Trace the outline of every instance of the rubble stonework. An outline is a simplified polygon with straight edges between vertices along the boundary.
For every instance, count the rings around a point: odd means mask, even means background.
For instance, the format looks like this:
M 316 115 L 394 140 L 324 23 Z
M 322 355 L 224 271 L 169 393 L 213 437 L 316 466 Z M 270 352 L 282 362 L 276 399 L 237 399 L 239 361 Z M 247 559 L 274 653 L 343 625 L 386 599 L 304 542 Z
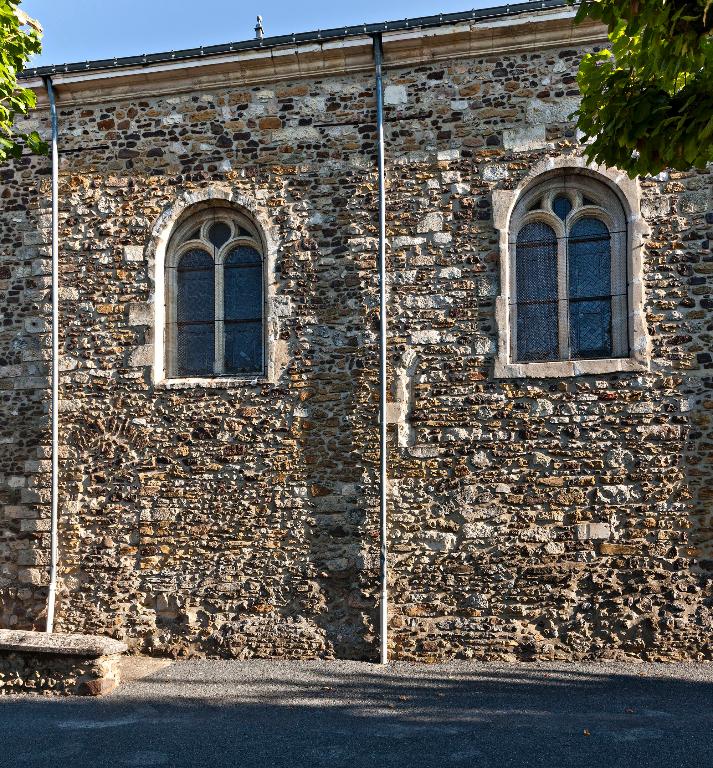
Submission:
M 125 644 L 109 638 L 78 635 L 0 630 L 0 695 L 24 693 L 98 696 L 112 692 L 120 682 L 120 657 L 126 650 Z
M 60 574 L 56 627 L 62 631 L 110 634 L 145 652 L 180 655 L 374 658 L 378 639 L 378 323 L 376 130 L 373 70 L 138 96 L 63 105 L 59 92 L 61 321 Z M 713 177 L 709 171 L 671 172 L 640 180 L 642 210 L 649 232 L 643 258 L 646 324 L 652 350 L 649 370 L 545 379 L 493 377 L 498 341 L 494 301 L 499 292 L 499 235 L 493 224 L 492 191 L 513 188 L 544 158 L 582 155 L 570 115 L 577 102 L 575 75 L 584 47 L 559 46 L 387 66 L 385 79 L 390 388 L 390 627 L 393 658 L 711 658 L 713 556 L 710 533 L 713 440 L 712 281 Z M 0 626 L 40 627 L 45 606 L 49 555 L 49 168 L 47 160 L 27 157 L 2 170 L 0 281 L 6 315 L 0 338 Z M 173 385 L 153 379 L 156 226 L 190 196 L 238 199 L 274 242 L 270 343 L 276 360 L 274 375 L 263 381 Z M 47 114 L 32 118 L 47 132 Z

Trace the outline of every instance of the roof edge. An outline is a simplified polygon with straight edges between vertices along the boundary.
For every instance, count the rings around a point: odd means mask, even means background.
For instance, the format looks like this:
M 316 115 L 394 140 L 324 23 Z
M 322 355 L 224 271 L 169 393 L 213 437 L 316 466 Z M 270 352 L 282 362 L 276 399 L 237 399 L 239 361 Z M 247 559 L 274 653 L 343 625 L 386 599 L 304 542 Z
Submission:
M 530 0 L 526 2 L 460 12 L 410 18 L 397 21 L 388 21 L 276 36 L 181 50 L 47 66 L 26 69 L 18 75 L 20 79 L 27 79 L 69 73 L 89 72 L 195 59 L 250 50 L 267 50 L 285 45 L 320 42 L 381 33 L 427 28 L 459 23 L 509 17 L 531 12 L 564 8 L 574 4 L 568 0 Z

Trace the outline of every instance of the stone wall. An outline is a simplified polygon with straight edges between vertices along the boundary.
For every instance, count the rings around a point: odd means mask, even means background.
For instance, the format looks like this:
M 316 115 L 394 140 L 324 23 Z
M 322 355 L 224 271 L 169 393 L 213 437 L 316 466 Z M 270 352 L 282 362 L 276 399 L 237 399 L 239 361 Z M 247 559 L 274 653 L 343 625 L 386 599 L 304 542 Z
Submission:
M 0 538 L 0 627 L 32 627 L 39 621 L 46 600 L 47 566 L 49 559 L 49 514 L 46 471 L 49 467 L 48 377 L 50 308 L 49 301 L 49 266 L 51 227 L 49 188 L 50 165 L 47 158 L 25 157 L 0 169 L 2 204 L 0 211 L 0 293 L 2 304 L 2 326 L 0 330 Z
M 60 109 L 62 326 L 61 573 L 57 627 L 65 630 L 110 633 L 145 651 L 161 654 L 374 658 L 378 585 L 376 181 L 373 74 L 358 73 Z M 581 153 L 569 115 L 576 104 L 575 70 L 581 51 L 555 49 L 388 68 L 385 85 L 391 387 L 394 400 L 390 472 L 392 646 L 396 658 L 579 658 L 630 655 L 653 659 L 710 657 L 711 494 L 711 283 L 712 179 L 708 172 L 674 173 L 642 181 L 643 210 L 652 234 L 645 252 L 646 316 L 652 343 L 652 371 L 550 380 L 492 378 L 497 342 L 494 308 L 500 259 L 491 206 L 493 189 L 513 188 L 541 158 Z M 181 200 L 207 194 L 237 197 L 269 231 L 275 245 L 276 340 L 285 352 L 275 381 L 205 388 L 152 383 L 152 229 Z M 38 621 L 46 569 L 47 452 L 41 388 L 21 389 L 26 376 L 42 376 L 46 345 L 46 190 L 36 195 L 46 162 L 29 161 L 12 176 L 6 171 L 2 266 L 16 271 L 22 308 L 6 322 L 7 345 L 43 338 L 45 349 L 9 357 L 3 403 L 18 413 L 2 426 L 1 471 L 5 474 L 0 602 L 3 623 L 29 626 Z M 38 335 L 28 332 L 27 318 L 42 311 Z
M 126 645 L 110 638 L 76 635 L 0 630 L 0 696 L 27 693 L 49 695 L 83 695 L 96 696 L 111 693 L 120 683 L 120 656 L 126 649 Z
M 117 687 L 119 679 L 118 667 L 119 657 L 109 657 L 94 659 L 47 654 L 29 654 L 0 651 L 0 695 L 14 695 L 24 693 L 47 695 L 86 695 L 93 696 L 109 694 Z

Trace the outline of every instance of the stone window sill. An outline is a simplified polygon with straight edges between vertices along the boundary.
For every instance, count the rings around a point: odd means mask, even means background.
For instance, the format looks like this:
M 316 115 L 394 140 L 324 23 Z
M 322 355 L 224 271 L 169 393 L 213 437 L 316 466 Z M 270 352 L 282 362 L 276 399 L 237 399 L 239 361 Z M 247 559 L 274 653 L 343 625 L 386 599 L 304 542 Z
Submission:
M 648 371 L 649 367 L 644 361 L 634 358 L 613 358 L 605 359 L 558 361 L 534 363 L 503 363 L 499 361 L 495 361 L 494 378 L 557 378 L 625 372 L 635 372 Z
M 244 388 L 254 386 L 260 386 L 271 383 L 269 379 L 263 374 L 251 376 L 231 376 L 209 377 L 189 377 L 165 379 L 156 383 L 156 388 L 170 390 L 199 389 L 227 389 Z

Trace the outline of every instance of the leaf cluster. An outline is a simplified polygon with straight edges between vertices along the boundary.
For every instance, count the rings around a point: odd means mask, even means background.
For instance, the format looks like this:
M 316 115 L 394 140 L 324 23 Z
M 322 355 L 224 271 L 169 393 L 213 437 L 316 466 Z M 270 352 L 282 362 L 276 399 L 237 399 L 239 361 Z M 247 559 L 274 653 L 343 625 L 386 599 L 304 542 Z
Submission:
M 41 51 L 42 30 L 39 24 L 18 8 L 18 0 L 0 0 L 0 161 L 21 155 L 24 147 L 36 152 L 46 152 L 46 146 L 37 132 L 25 133 L 15 130 L 14 123 L 17 117 L 24 115 L 36 105 L 36 98 L 33 91 L 18 85 L 17 73 L 23 70 L 31 56 Z
M 593 18 L 606 24 L 611 48 L 584 56 L 577 77 L 583 99 L 576 113 L 578 127 L 589 142 L 585 152 L 589 160 L 626 170 L 631 176 L 655 174 L 666 168 L 683 169 L 706 166 L 713 158 L 713 0 L 582 0 L 576 19 Z

